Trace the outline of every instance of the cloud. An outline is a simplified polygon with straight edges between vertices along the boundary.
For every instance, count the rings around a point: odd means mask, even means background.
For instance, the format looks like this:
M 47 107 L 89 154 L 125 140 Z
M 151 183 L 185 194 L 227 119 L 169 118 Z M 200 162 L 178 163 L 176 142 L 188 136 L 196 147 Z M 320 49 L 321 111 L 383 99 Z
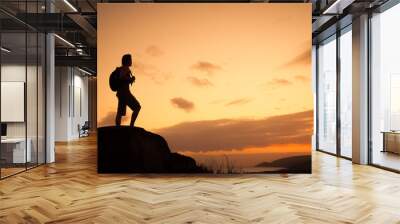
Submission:
M 156 130 L 156 132 L 165 137 L 173 150 L 178 151 L 191 151 L 195 152 L 204 151 L 231 150 L 238 150 L 250 147 L 263 147 L 278 144 L 306 144 L 310 143 L 313 125 L 313 110 L 302 112 L 259 119 L 249 120 L 251 119 L 230 119 L 208 120 L 181 123 L 176 125 Z
M 215 71 L 219 70 L 222 68 L 218 65 L 214 64 L 210 62 L 204 61 L 198 61 L 197 63 L 191 66 L 191 68 L 197 70 L 201 72 L 207 73 L 209 75 L 213 75 Z
M 292 82 L 286 79 L 276 78 L 277 79 L 273 79 L 273 80 L 267 83 L 270 85 L 275 85 L 284 86 L 291 85 L 292 83 Z
M 207 79 L 201 79 L 191 76 L 189 77 L 188 78 L 188 79 L 191 83 L 192 84 L 195 86 L 200 87 L 206 87 L 213 86 L 213 84 Z
M 301 82 L 306 83 L 310 81 L 310 78 L 306 76 L 301 75 L 297 75 L 290 79 L 282 78 L 276 78 L 266 83 L 266 86 L 270 89 L 275 89 L 280 87 L 292 85 Z M 263 85 L 265 85 L 264 83 Z
M 212 104 L 219 104 L 227 101 L 224 99 L 216 99 L 218 100 L 214 100 L 209 103 Z
M 301 75 L 298 75 L 294 77 L 296 80 L 304 82 L 309 82 L 310 81 L 310 77 Z
M 157 67 L 151 64 L 144 63 L 139 60 L 133 60 L 133 66 L 134 64 L 132 71 L 134 75 L 140 77 L 140 76 L 144 76 L 149 78 L 158 84 L 163 84 L 163 83 L 171 78 L 171 75 L 168 74 L 160 71 Z
M 225 104 L 225 106 L 240 105 L 248 103 L 252 100 L 248 98 L 241 98 L 239 99 L 233 100 Z
M 311 62 L 311 49 L 307 49 L 294 57 L 293 58 L 282 65 L 279 67 L 289 67 L 297 65 L 309 65 Z
M 152 74 L 158 72 L 158 69 L 153 65 L 147 64 L 140 61 L 141 60 L 134 59 L 133 62 L 133 68 L 136 72 L 140 72 L 146 75 Z
M 164 53 L 160 48 L 155 45 L 151 45 L 149 46 L 145 49 L 145 53 L 153 57 L 158 57 L 163 55 Z
M 170 101 L 172 105 L 187 112 L 191 112 L 194 108 L 194 103 L 185 99 L 180 97 L 175 97 L 177 98 L 172 98 Z

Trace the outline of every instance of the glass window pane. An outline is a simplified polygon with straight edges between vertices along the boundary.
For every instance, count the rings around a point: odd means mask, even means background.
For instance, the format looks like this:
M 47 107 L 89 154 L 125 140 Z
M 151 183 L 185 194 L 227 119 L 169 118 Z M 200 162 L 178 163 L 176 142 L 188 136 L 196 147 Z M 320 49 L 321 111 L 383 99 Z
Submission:
M 330 41 L 320 44 L 318 50 L 318 149 L 325 151 L 332 153 L 336 153 L 336 40 L 333 36 Z
M 1 117 L 1 121 L 3 128 L 1 143 L 1 169 L 2 177 L 8 176 L 21 171 L 25 170 L 26 161 L 30 159 L 30 143 L 26 144 L 26 131 L 25 108 L 26 74 L 26 32 L 18 32 L 14 33 L 1 33 L 1 46 L 3 50 L 1 50 Z
M 26 99 L 27 109 L 27 141 L 31 152 L 29 155 L 30 157 L 27 164 L 28 168 L 33 167 L 37 165 L 37 161 L 38 153 L 37 155 L 38 147 L 38 141 L 37 137 L 38 127 L 38 85 L 38 69 L 37 65 L 38 61 L 38 37 L 36 32 L 27 32 L 27 78 L 26 82 L 27 90 Z
M 340 112 L 341 130 L 340 135 L 341 145 L 340 149 L 341 151 L 341 155 L 347 157 L 352 158 L 352 34 L 351 30 L 341 35 L 340 40 Z
M 7 19 L 7 23 L 2 23 L 0 29 L 1 59 L 0 63 L 1 69 L 1 120 L 2 126 L 1 133 L 2 137 L 0 151 L 0 177 L 2 178 L 16 173 L 45 162 L 45 55 L 45 35 L 21 22 L 0 11 L 0 18 Z M 0 6 L 13 14 L 20 15 L 24 13 L 41 13 L 45 12 L 45 0 L 38 1 L 0 1 Z M 34 24 L 36 21 L 29 20 Z
M 400 33 L 397 28 L 400 20 L 400 5 L 397 5 L 392 8 L 379 14 L 374 15 L 371 20 L 372 42 L 372 52 L 371 97 L 372 143 L 372 163 L 393 169 L 400 170 L 400 112 L 399 108 L 400 90 L 400 65 L 398 55 L 400 51 Z
M 45 50 L 45 34 L 39 32 L 38 37 L 38 76 L 37 80 L 38 84 L 38 137 L 38 164 L 42 164 L 45 163 L 45 61 L 46 57 Z

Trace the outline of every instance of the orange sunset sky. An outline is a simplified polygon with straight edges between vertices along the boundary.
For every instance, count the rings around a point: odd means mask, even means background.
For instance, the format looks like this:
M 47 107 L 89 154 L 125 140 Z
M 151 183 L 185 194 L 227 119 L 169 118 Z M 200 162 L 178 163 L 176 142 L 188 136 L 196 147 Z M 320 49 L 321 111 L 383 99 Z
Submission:
M 310 143 L 312 131 L 313 101 L 311 85 L 311 4 L 265 4 L 261 3 L 247 4 L 180 4 L 105 4 L 98 4 L 98 127 L 114 125 L 117 100 L 115 93 L 110 90 L 108 80 L 110 73 L 121 64 L 121 56 L 130 52 L 133 56 L 133 72 L 136 77 L 136 81 L 131 89 L 142 106 L 136 125 L 161 135 L 166 138 L 172 151 L 178 151 L 200 160 L 211 156 L 230 155 L 238 163 L 244 166 L 251 166 L 263 161 L 269 161 L 289 155 L 310 154 Z M 124 123 L 129 124 L 131 112 L 128 108 Z

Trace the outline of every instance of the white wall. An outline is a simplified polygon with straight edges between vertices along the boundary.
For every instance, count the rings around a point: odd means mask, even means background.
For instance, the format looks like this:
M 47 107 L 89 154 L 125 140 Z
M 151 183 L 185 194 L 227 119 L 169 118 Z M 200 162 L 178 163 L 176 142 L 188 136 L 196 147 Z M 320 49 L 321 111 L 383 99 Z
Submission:
M 4 81 L 18 81 L 25 82 L 25 64 L 23 65 L 14 64 L 12 65 L 2 65 L 1 68 L 1 80 Z M 7 123 L 7 137 L 25 137 L 25 123 L 23 122 L 13 122 L 11 123 Z M 6 108 L 1 108 L 2 110 L 6 110 Z
M 69 67 L 56 67 L 56 76 L 55 107 L 55 122 L 56 126 L 55 139 L 57 141 L 70 141 L 79 137 L 78 129 L 78 125 L 83 125 L 85 121 L 88 121 L 89 114 L 88 107 L 88 77 L 84 76 L 84 74 L 75 68 Z
M 1 65 L 1 81 L 11 81 L 26 82 L 25 77 L 26 73 L 26 69 L 25 65 L 12 64 L 6 65 Z M 8 137 L 25 137 L 25 122 L 7 122 L 7 133 Z M 27 97 L 32 97 L 36 98 L 36 89 L 27 88 Z M 28 66 L 27 68 L 28 74 L 36 73 L 36 67 Z M 28 113 L 28 122 L 34 119 L 29 117 L 30 113 Z M 31 84 L 32 80 L 29 79 L 30 85 L 36 85 L 36 82 Z M 27 102 L 32 102 L 34 99 L 27 99 Z M 7 108 L 2 108 L 2 110 L 7 110 Z M 32 125 L 28 125 L 28 128 L 33 126 Z M 35 105 L 29 105 L 36 107 L 36 103 Z M 36 120 L 36 114 L 34 114 L 35 118 Z M 29 129 L 28 132 L 29 134 Z
M 69 68 L 65 67 L 56 67 L 55 70 L 55 114 L 54 112 L 55 118 L 55 141 L 67 141 L 69 137 L 68 138 L 69 127 L 68 123 L 69 115 L 69 94 L 68 96 L 69 90 L 70 76 L 69 72 Z
M 95 77 L 90 77 L 88 80 L 88 105 L 89 117 L 90 127 L 90 131 L 95 132 L 97 131 L 97 78 Z
M 73 85 L 74 87 L 73 98 L 74 98 L 73 119 L 71 120 L 72 124 L 71 124 L 73 128 L 72 129 L 71 135 L 75 137 L 79 137 L 78 129 L 77 127 L 79 123 L 81 126 L 86 122 L 84 121 L 88 121 L 88 78 L 81 75 L 83 73 L 76 73 L 77 69 L 73 71 L 75 72 Z

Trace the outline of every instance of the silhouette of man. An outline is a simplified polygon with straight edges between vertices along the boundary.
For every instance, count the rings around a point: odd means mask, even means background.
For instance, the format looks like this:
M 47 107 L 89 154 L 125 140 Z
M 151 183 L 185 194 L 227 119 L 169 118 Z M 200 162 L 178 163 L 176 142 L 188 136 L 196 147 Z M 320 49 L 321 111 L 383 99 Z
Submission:
M 116 118 L 116 125 L 119 126 L 121 125 L 121 118 L 126 115 L 126 105 L 133 111 L 131 118 L 130 126 L 133 127 L 136 120 L 138 116 L 141 106 L 137 99 L 134 97 L 130 91 L 129 85 L 132 85 L 136 78 L 132 74 L 130 68 L 132 65 L 132 57 L 129 53 L 122 56 L 122 66 L 118 68 L 119 72 L 119 87 L 117 91 L 118 105 L 117 113 Z

